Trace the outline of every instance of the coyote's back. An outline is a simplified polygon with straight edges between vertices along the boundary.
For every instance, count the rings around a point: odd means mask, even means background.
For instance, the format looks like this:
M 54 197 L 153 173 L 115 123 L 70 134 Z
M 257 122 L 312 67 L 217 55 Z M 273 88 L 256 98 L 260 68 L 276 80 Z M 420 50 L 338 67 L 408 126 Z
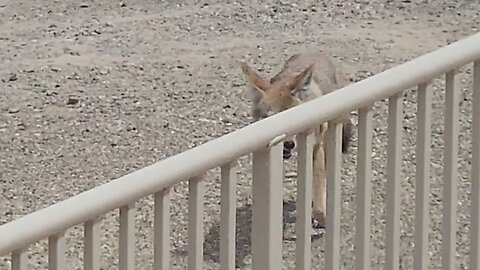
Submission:
M 287 60 L 279 73 L 271 78 L 270 82 L 273 83 L 276 81 L 288 81 L 292 80 L 308 67 L 313 65 L 312 76 L 313 74 L 313 81 L 318 87 L 321 93 L 316 93 L 321 96 L 329 93 L 335 90 L 346 86 L 348 82 L 344 75 L 329 58 L 327 55 L 321 52 L 307 52 L 303 53 L 298 53 L 293 55 Z

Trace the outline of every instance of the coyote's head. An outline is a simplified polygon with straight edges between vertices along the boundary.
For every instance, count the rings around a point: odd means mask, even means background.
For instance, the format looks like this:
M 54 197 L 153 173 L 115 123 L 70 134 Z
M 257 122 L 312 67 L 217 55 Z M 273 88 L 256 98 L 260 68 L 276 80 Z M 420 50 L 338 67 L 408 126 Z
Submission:
M 264 109 L 268 109 L 272 111 L 273 114 L 286 110 L 298 105 L 304 101 L 309 94 L 310 85 L 312 80 L 313 65 L 311 65 L 292 79 L 288 80 L 282 79 L 272 81 L 265 79 L 256 73 L 247 63 L 243 62 L 241 65 L 242 70 L 246 77 L 250 82 L 252 86 L 262 97 L 260 103 L 266 105 Z
M 270 81 L 263 78 L 254 71 L 247 63 L 243 62 L 241 65 L 242 70 L 251 84 L 253 89 L 261 95 L 256 95 L 260 98 L 254 109 L 254 114 L 259 115 L 253 118 L 265 118 L 270 113 L 275 114 L 284 111 L 300 104 L 309 99 L 312 94 L 311 88 L 313 65 L 309 66 L 298 75 L 288 80 L 281 79 Z M 295 147 L 294 138 L 284 141 L 284 146 L 283 155 L 284 159 L 289 159 Z

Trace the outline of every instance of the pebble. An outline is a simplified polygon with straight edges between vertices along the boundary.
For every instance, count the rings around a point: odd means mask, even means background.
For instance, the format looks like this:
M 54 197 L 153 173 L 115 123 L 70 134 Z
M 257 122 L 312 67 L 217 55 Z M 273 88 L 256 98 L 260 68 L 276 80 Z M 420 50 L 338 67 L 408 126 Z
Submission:
M 79 99 L 77 98 L 72 97 L 68 98 L 68 99 L 66 104 L 69 105 L 74 105 L 78 103 L 79 101 Z
M 11 73 L 9 78 L 8 81 L 11 82 L 17 81 L 18 77 L 17 79 L 17 74 L 15 73 Z
M 10 114 L 14 114 L 19 112 L 20 110 L 20 108 L 16 107 L 11 107 L 11 109 L 10 107 L 8 111 Z

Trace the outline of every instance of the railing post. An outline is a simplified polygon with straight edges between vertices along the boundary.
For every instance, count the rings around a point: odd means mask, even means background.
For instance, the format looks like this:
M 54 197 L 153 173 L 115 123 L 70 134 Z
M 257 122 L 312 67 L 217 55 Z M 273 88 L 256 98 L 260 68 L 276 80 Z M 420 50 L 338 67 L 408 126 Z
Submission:
M 472 207 L 471 214 L 471 234 L 470 241 L 471 245 L 470 258 L 470 270 L 480 270 L 480 60 L 474 61 L 473 82 L 473 100 L 472 104 L 473 108 L 473 121 L 472 150 L 472 166 L 471 185 L 472 189 L 471 194 L 471 203 Z
M 119 270 L 133 270 L 135 267 L 135 214 L 135 203 L 130 204 L 120 208 L 120 228 L 119 251 Z
M 428 247 L 429 219 L 430 174 L 430 157 L 431 129 L 432 97 L 432 90 L 427 83 L 423 83 L 418 86 L 417 94 L 418 98 L 417 138 L 416 157 L 416 184 L 415 215 L 415 230 L 414 237 L 415 241 L 414 270 L 420 270 L 427 269 L 429 260 Z
M 27 254 L 28 250 L 26 248 L 24 249 L 16 250 L 12 252 L 12 257 L 11 255 L 12 261 L 12 270 L 27 270 L 28 264 L 28 258 Z
M 170 201 L 170 190 L 171 189 L 167 188 L 154 194 L 154 270 L 166 270 L 170 269 Z
M 388 137 L 387 160 L 387 185 L 386 228 L 386 252 L 385 269 L 390 270 L 399 270 L 400 226 L 400 189 L 402 157 L 401 155 L 402 147 L 402 139 L 403 101 L 403 92 L 399 92 L 389 98 L 388 121 Z
M 204 213 L 204 204 L 203 199 L 204 197 L 205 183 L 201 177 L 196 177 L 189 180 L 188 187 L 189 185 L 188 210 L 188 270 L 201 270 L 203 267 L 203 246 L 204 234 L 203 229 L 204 219 L 203 221 Z
M 49 255 L 48 260 L 49 270 L 61 270 L 65 269 L 65 239 L 64 234 L 63 232 L 53 236 L 48 237 L 49 246 L 48 253 Z
M 357 167 L 356 207 L 356 220 L 355 259 L 356 269 L 363 270 L 370 270 L 370 240 L 371 230 L 370 226 L 371 214 L 371 197 L 372 189 L 371 185 L 372 173 L 371 165 L 372 147 L 372 111 L 370 107 L 359 109 L 358 147 L 358 152 L 357 156 L 358 160 Z
M 325 259 L 326 269 L 340 269 L 340 247 L 341 243 L 340 239 L 341 221 L 341 170 L 342 162 L 341 149 L 342 145 L 341 141 L 342 137 L 342 123 L 329 122 L 328 128 L 326 134 L 326 148 L 327 190 L 327 207 L 326 230 L 326 257 Z
M 296 270 L 304 270 L 311 269 L 311 263 L 312 259 L 311 254 L 311 230 L 312 226 L 311 222 L 312 208 L 312 194 L 313 172 L 313 149 L 315 141 L 315 136 L 312 130 L 297 135 L 298 151 L 298 160 L 297 164 L 298 168 L 297 187 L 297 194 L 296 213 L 297 217 L 296 224 Z
M 283 224 L 282 202 L 284 170 L 282 153 L 284 144 L 278 143 L 267 149 L 259 149 L 253 153 L 253 199 L 252 222 L 252 255 L 253 253 L 252 266 L 252 270 L 277 270 L 282 269 L 282 246 Z
M 458 137 L 459 115 L 459 92 L 455 84 L 455 71 L 453 70 L 446 73 L 446 110 L 445 114 L 444 165 L 443 209 L 443 218 L 442 223 L 443 227 L 442 244 L 442 269 L 445 270 L 455 269 L 456 244 L 457 210 L 457 178 L 458 156 Z
M 85 270 L 100 270 L 100 224 L 97 218 L 90 220 L 85 222 L 84 229 L 84 258 Z
M 235 229 L 236 217 L 236 176 L 235 169 L 236 162 L 231 162 L 221 167 L 221 202 L 220 200 L 221 207 L 220 230 L 220 270 L 235 270 L 235 247 L 236 239 L 235 235 L 236 231 Z

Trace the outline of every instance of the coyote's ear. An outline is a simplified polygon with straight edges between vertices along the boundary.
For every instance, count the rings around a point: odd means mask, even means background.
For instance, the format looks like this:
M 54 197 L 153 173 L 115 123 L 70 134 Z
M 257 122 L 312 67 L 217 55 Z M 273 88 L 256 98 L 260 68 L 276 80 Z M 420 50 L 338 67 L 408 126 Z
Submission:
M 245 74 L 247 78 L 252 84 L 256 89 L 262 92 L 266 91 L 269 88 L 270 84 L 268 81 L 258 75 L 247 63 L 243 62 L 241 62 L 241 68 L 244 74 Z
M 312 64 L 298 75 L 294 78 L 288 86 L 292 94 L 294 94 L 298 92 L 299 91 L 306 90 L 306 89 L 309 85 L 311 81 L 313 72 L 313 64 Z

